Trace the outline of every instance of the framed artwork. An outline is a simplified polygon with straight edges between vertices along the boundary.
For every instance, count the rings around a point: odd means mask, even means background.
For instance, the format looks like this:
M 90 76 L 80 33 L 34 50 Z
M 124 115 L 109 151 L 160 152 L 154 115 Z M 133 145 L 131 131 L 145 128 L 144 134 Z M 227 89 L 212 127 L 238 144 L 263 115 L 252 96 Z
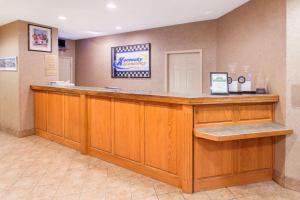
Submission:
M 112 78 L 151 78 L 151 45 L 150 43 L 147 43 L 143 44 L 139 44 L 122 46 L 114 47 L 111 48 L 111 74 Z
M 212 72 L 210 73 L 211 89 L 211 94 L 214 95 L 228 95 L 229 93 L 228 77 L 228 73 L 226 72 Z
M 29 24 L 28 27 L 28 50 L 30 51 L 47 52 L 51 53 L 52 51 L 52 29 L 50 28 Z
M 1 58 L 0 56 L 0 71 L 17 71 L 17 57 L 3 57 Z

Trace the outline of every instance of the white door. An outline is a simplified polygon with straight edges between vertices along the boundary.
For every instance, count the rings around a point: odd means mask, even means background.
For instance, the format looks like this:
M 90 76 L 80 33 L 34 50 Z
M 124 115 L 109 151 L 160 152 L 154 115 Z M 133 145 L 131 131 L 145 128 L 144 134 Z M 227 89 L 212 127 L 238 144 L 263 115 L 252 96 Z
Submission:
M 167 84 L 168 92 L 175 93 L 182 93 L 189 94 L 198 93 L 202 93 L 202 50 L 197 51 L 175 52 L 171 53 L 167 53 L 167 64 L 168 82 Z
M 59 81 L 68 81 L 72 82 L 73 81 L 72 78 L 72 58 L 70 57 L 59 57 Z

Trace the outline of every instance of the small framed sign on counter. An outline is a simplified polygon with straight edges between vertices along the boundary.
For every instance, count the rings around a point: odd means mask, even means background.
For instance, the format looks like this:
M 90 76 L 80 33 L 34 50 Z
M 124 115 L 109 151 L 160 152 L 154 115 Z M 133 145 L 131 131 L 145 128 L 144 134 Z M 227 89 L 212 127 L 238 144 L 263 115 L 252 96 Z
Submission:
M 212 72 L 210 73 L 211 89 L 211 94 L 214 95 L 227 95 L 229 94 L 228 77 L 228 73 L 226 72 Z

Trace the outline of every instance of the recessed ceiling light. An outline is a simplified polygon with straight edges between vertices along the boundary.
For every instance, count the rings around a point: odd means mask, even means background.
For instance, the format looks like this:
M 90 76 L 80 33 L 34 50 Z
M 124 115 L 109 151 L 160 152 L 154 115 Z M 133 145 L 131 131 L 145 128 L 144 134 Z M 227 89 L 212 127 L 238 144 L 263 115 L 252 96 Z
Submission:
M 120 26 L 116 26 L 115 29 L 117 30 L 121 30 L 123 28 Z
M 213 11 L 209 10 L 204 13 L 205 15 L 209 15 L 213 13 Z
M 58 19 L 61 20 L 65 20 L 68 19 L 64 16 L 58 16 Z
M 87 31 L 87 33 L 94 35 L 99 35 L 103 34 L 103 32 L 93 31 Z
M 116 4 L 112 3 L 108 3 L 107 5 L 106 3 L 106 7 L 110 9 L 114 9 L 117 8 Z

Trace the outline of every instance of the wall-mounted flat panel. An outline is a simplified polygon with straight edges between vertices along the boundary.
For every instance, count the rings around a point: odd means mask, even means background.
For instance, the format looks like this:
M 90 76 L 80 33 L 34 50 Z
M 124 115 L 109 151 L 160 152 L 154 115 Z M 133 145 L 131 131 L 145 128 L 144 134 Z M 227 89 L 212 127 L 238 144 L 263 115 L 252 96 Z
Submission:
M 135 161 L 140 162 L 141 160 L 141 152 L 143 133 L 142 127 L 143 125 L 143 121 L 142 116 L 143 118 L 142 106 L 140 103 L 132 101 L 115 100 L 114 107 L 114 153 L 119 156 Z
M 69 140 L 80 143 L 80 96 L 76 95 L 65 95 L 64 98 L 64 137 Z
M 35 128 L 41 130 L 46 131 L 47 127 L 47 93 L 45 92 L 35 92 L 34 95 L 34 99 L 35 105 L 34 103 L 35 109 Z
M 93 148 L 94 148 L 108 152 L 112 152 L 112 135 L 111 118 L 112 114 L 111 105 L 111 101 L 112 100 L 103 98 L 98 98 L 90 97 L 92 98 L 88 98 L 88 126 L 89 146 Z
M 63 94 L 49 92 L 48 94 L 47 105 L 47 132 L 63 137 L 64 127 L 63 129 L 64 119 L 63 114 L 64 109 L 63 108 L 64 102 L 64 98 Z
M 170 173 L 177 174 L 178 170 L 178 165 L 177 161 L 179 144 L 178 143 L 178 134 L 180 134 L 177 129 L 178 122 L 177 117 L 178 109 L 180 112 L 180 106 L 172 106 L 156 104 L 146 104 L 145 107 L 145 164 L 149 166 L 154 167 L 166 171 Z

